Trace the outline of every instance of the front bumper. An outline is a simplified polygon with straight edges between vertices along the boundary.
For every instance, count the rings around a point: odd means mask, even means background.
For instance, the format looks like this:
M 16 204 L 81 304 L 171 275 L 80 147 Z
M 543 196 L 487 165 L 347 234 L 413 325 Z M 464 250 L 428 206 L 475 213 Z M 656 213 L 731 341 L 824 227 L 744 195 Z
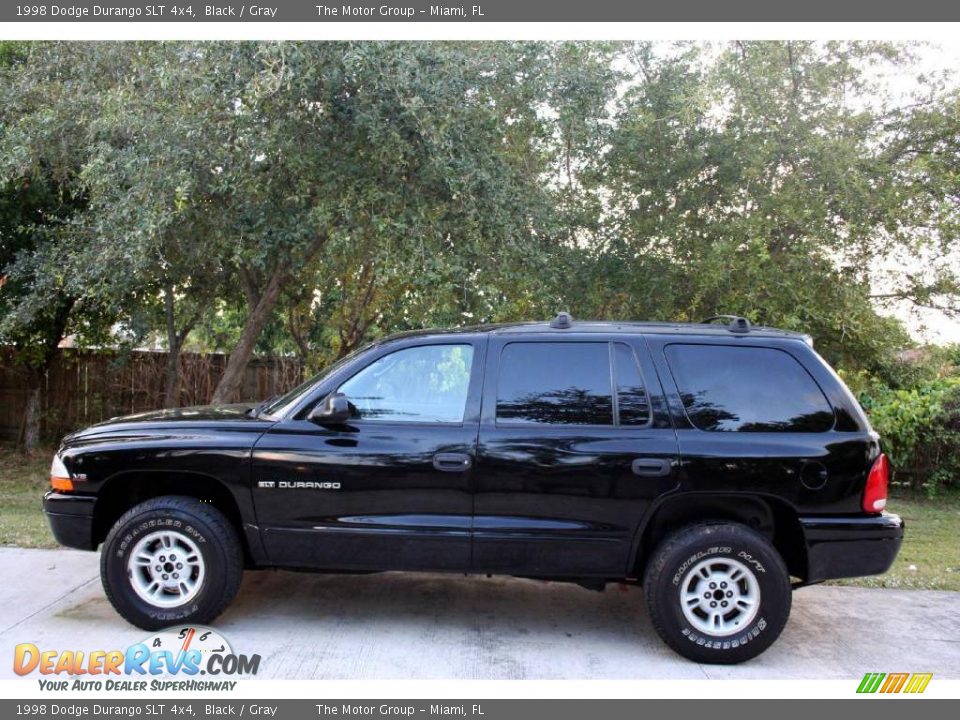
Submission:
M 86 550 L 97 549 L 93 537 L 93 525 L 95 497 L 61 493 L 54 491 L 49 491 L 44 495 L 43 508 L 56 541 L 64 546 Z
M 904 521 L 897 515 L 884 513 L 874 516 L 818 517 L 801 517 L 800 521 L 806 541 L 808 574 L 804 581 L 810 583 L 830 579 L 882 574 L 890 568 L 900 548 L 904 534 Z

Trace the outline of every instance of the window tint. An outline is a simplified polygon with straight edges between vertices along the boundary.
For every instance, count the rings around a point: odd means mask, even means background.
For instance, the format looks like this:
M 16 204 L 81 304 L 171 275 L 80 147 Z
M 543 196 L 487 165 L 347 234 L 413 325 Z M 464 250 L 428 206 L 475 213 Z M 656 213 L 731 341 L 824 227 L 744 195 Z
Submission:
M 425 346 L 409 348 L 392 353 L 377 360 L 346 381 L 339 389 L 356 408 L 358 416 L 363 419 L 420 422 L 463 422 L 473 358 L 473 346 L 463 344 Z
M 665 352 L 689 418 L 701 430 L 755 432 L 819 432 L 829 430 L 834 425 L 834 414 L 823 393 L 803 367 L 787 353 L 774 349 L 764 348 L 701 345 L 669 345 Z
M 628 345 L 621 343 L 614 343 L 614 363 L 619 419 L 621 425 L 646 425 L 650 419 L 650 407 L 648 398 L 633 350 Z
M 510 343 L 504 349 L 500 358 L 496 415 L 499 423 L 524 423 L 613 425 L 613 410 L 608 343 L 547 342 L 543 343 Z

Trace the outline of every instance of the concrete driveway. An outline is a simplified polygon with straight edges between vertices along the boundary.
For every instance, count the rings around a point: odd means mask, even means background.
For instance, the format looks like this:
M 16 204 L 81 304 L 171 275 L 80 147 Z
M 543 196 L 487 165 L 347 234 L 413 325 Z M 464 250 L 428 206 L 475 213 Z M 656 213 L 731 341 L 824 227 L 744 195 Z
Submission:
M 238 598 L 216 624 L 237 652 L 261 654 L 259 678 L 376 679 L 419 678 L 509 679 L 601 678 L 605 679 L 764 678 L 856 678 L 869 671 L 933 671 L 939 677 L 960 678 L 960 593 L 886 590 L 817 586 L 795 592 L 792 617 L 778 643 L 760 657 L 737 667 L 699 665 L 680 658 L 662 644 L 649 623 L 640 589 L 611 586 L 602 594 L 572 586 L 513 579 L 430 574 L 326 575 L 262 571 L 247 573 Z M 9 659 L 15 644 L 30 641 L 45 649 L 122 649 L 148 635 L 115 615 L 100 586 L 97 554 L 72 551 L 0 548 L 0 561 L 5 581 L 0 587 L 0 651 Z M 10 662 L 2 662 L 0 678 L 14 677 Z

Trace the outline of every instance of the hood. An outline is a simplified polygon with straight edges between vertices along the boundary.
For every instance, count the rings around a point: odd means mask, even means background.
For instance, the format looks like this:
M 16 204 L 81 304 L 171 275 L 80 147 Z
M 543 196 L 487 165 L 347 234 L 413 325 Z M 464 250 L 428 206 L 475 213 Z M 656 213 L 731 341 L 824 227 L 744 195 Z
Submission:
M 185 429 L 189 427 L 207 427 L 225 424 L 235 427 L 237 423 L 268 425 L 273 423 L 251 416 L 248 412 L 253 406 L 252 402 L 239 404 L 187 407 L 146 412 L 117 417 L 95 424 L 66 436 L 63 440 L 63 444 L 90 439 L 103 435 L 139 435 L 148 434 L 152 431 Z
M 108 424 L 125 423 L 179 421 L 243 420 L 251 418 L 246 413 L 255 405 L 252 403 L 242 403 L 238 404 L 198 406 L 151 411 L 112 418 L 91 427 L 97 427 Z

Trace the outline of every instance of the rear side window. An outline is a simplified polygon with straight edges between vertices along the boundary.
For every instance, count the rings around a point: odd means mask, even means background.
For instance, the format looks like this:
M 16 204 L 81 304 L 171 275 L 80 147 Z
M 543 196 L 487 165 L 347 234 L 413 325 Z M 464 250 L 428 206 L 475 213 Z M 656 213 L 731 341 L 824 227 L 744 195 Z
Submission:
M 613 407 L 608 343 L 540 342 L 534 343 L 510 343 L 503 349 L 500 360 L 497 394 L 496 419 L 501 424 L 608 425 L 613 425 Z
M 768 432 L 822 432 L 834 426 L 834 414 L 825 396 L 808 372 L 788 353 L 770 348 L 675 344 L 665 347 L 665 353 L 688 416 L 696 428 L 709 431 Z
M 650 420 L 650 406 L 648 397 L 634 352 L 628 345 L 616 342 L 613 346 L 614 374 L 617 387 L 617 402 L 619 417 L 620 425 L 646 425 Z

